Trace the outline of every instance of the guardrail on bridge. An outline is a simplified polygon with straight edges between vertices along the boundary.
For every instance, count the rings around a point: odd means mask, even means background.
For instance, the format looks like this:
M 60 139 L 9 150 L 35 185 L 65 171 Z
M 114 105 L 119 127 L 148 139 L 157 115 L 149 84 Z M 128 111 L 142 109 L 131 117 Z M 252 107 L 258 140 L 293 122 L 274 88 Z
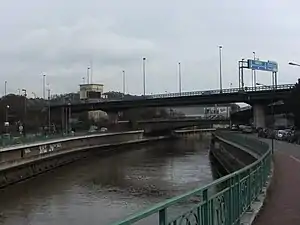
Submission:
M 271 150 L 268 145 L 252 138 L 241 138 L 241 136 L 228 132 L 218 132 L 216 136 L 244 147 L 254 146 L 250 150 L 260 150 L 261 156 L 258 160 L 242 169 L 221 178 L 203 187 L 166 201 L 156 205 L 139 213 L 135 214 L 124 220 L 116 223 L 113 225 L 126 225 L 133 224 L 137 222 L 146 221 L 156 216 L 157 224 L 162 225 L 216 225 L 229 225 L 238 224 L 242 216 L 251 208 L 251 204 L 256 200 L 266 185 L 271 171 L 271 159 L 272 155 Z M 152 221 L 148 224 L 154 224 Z

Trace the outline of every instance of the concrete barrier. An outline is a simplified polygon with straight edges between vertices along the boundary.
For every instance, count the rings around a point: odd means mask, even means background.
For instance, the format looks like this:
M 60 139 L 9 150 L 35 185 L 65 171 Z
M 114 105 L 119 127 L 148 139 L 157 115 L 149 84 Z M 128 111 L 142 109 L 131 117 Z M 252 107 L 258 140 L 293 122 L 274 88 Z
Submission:
M 258 154 L 257 152 L 253 151 L 246 147 L 237 143 L 223 138 L 219 135 L 220 136 L 215 136 L 213 135 L 211 143 L 210 154 L 214 155 L 213 156 L 218 162 L 221 166 L 224 171 L 226 171 L 226 174 L 222 174 L 225 175 L 234 172 L 254 162 L 261 157 L 262 154 Z
M 0 150 L 0 188 L 16 182 L 23 180 L 59 166 L 66 164 L 86 156 L 88 154 L 88 150 L 93 149 L 100 148 L 100 150 L 106 147 L 135 143 L 146 141 L 148 141 L 143 139 L 143 133 L 143 130 L 133 131 L 113 133 L 108 133 L 89 135 L 59 139 L 49 141 L 5 148 Z
M 216 129 L 212 128 L 210 129 L 187 129 L 175 130 L 173 133 L 174 136 L 177 137 L 185 138 L 194 137 L 210 137 L 212 133 L 216 131 Z

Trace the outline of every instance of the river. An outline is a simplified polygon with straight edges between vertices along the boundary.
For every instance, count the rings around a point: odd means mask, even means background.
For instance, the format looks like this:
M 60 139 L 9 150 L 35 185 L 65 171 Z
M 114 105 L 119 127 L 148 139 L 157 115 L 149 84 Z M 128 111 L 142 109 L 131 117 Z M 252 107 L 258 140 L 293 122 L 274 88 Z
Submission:
M 149 145 L 137 145 L 128 149 L 124 147 L 114 154 L 94 155 L 90 157 L 56 169 L 36 177 L 0 190 L 0 224 L 11 225 L 65 225 L 69 224 L 76 225 L 105 225 L 125 217 L 132 213 L 171 197 L 208 183 L 213 180 L 208 155 L 209 141 L 204 139 L 179 139 L 162 141 Z

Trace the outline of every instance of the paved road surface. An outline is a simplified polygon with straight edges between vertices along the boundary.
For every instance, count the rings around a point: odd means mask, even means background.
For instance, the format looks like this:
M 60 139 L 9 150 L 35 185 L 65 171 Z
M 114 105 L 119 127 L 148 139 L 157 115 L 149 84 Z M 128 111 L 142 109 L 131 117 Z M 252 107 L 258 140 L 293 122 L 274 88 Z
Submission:
M 300 146 L 298 145 L 288 143 L 279 141 L 275 141 L 275 152 L 274 163 L 275 167 L 273 180 L 269 190 L 266 202 L 260 214 L 254 223 L 254 225 L 296 225 L 300 224 Z M 272 142 L 269 140 L 265 140 L 269 143 Z

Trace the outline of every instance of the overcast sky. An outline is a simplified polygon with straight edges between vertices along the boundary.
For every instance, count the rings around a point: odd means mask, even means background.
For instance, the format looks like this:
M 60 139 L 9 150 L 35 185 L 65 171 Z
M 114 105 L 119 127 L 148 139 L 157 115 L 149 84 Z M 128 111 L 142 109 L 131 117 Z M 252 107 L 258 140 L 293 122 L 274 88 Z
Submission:
M 143 90 L 142 79 L 142 58 L 147 57 L 146 71 L 147 93 L 178 92 L 177 62 L 182 63 L 182 85 L 183 91 L 214 89 L 218 88 L 219 70 L 218 45 L 223 45 L 223 87 L 238 86 L 238 74 L 237 61 L 242 58 L 253 58 L 252 52 L 256 51 L 260 59 L 277 61 L 279 65 L 279 83 L 296 83 L 300 68 L 288 66 L 289 61 L 300 61 L 300 24 L 299 3 L 295 0 L 255 0 L 249 1 L 233 0 L 227 1 L 217 0 L 203 1 L 153 0 L 149 1 L 137 0 L 87 0 L 83 1 L 65 0 L 13 0 L 7 1 L 1 0 L 0 13 L 1 40 L 0 45 L 2 92 L 4 92 L 4 80 L 8 80 L 8 91 L 16 93 L 18 88 L 23 88 L 42 96 L 42 73 L 46 73 L 52 92 L 59 93 L 77 91 L 83 77 L 86 77 L 86 69 L 91 58 L 93 62 L 93 83 L 103 82 L 105 90 L 122 90 L 122 69 L 126 71 L 126 88 L 129 93 L 141 94 Z M 266 72 L 258 72 L 258 82 L 271 84 L 271 74 Z M 250 70 L 245 74 L 246 86 L 251 84 Z

